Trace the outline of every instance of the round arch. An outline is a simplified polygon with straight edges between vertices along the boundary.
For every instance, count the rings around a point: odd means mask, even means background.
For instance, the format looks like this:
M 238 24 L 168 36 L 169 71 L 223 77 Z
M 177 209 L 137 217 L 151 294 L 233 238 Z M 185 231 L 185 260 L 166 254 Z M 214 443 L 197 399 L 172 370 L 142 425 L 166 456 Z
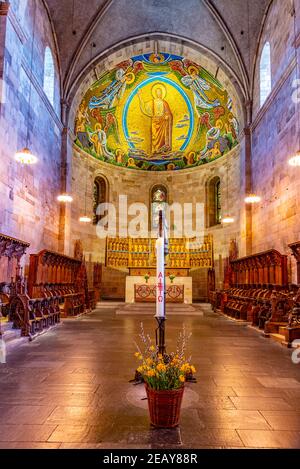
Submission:
M 249 98 L 248 90 L 237 75 L 222 58 L 213 51 L 206 48 L 200 44 L 185 38 L 174 35 L 159 33 L 154 33 L 130 38 L 117 44 L 95 56 L 81 71 L 65 91 L 65 99 L 68 103 L 69 107 L 68 118 L 68 127 L 72 129 L 74 128 L 75 115 L 82 98 L 89 87 L 107 70 L 112 68 L 121 62 L 135 55 L 139 55 L 144 48 L 149 49 L 149 41 L 158 41 L 162 50 L 170 50 L 174 53 L 185 57 L 198 63 L 218 79 L 226 88 L 232 97 L 236 105 L 240 127 L 243 128 L 246 121 L 246 109 L 245 104 Z

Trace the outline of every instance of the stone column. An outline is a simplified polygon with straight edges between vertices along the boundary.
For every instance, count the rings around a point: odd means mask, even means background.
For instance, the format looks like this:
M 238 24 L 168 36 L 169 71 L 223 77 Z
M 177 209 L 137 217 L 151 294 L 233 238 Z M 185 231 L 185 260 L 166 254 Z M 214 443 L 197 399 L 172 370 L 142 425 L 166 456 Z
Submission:
M 68 181 L 68 128 L 67 124 L 68 120 L 68 114 L 69 110 L 68 103 L 62 100 L 62 118 L 63 128 L 61 136 L 61 171 L 60 178 L 61 176 L 60 187 L 60 193 L 67 193 Z M 66 230 L 68 211 L 68 206 L 64 203 L 60 203 L 59 226 L 59 230 L 58 249 L 60 253 L 65 253 L 66 245 L 65 240 L 66 234 Z
M 244 129 L 245 141 L 245 195 L 250 193 L 252 189 L 252 177 L 251 154 L 251 131 L 249 127 Z M 246 254 L 247 256 L 252 254 L 252 208 L 251 204 L 245 204 L 245 218 L 246 240 Z M 243 199 L 241 203 L 244 203 Z
M 5 44 L 6 38 L 6 31 L 8 14 L 10 5 L 8 2 L 4 2 L 0 1 L 0 115 L 1 117 L 2 98 L 4 91 L 3 87 L 4 71 Z
M 246 126 L 244 130 L 245 140 L 245 175 L 244 173 L 245 181 L 245 195 L 252 192 L 252 152 L 252 132 L 251 128 L 252 114 L 252 102 L 250 101 L 246 103 L 247 121 Z M 246 241 L 246 254 L 247 256 L 252 254 L 252 208 L 251 204 L 245 204 L 245 219 Z M 244 203 L 244 200 L 241 201 Z

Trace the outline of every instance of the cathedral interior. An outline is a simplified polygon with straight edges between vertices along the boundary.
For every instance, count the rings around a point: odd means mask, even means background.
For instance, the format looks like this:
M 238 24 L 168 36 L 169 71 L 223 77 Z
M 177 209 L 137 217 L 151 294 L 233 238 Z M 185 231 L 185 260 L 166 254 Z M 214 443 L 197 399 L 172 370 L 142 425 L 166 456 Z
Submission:
M 300 449 L 300 0 L 0 0 L 0 449 L 122 449 L 181 448 Z M 182 326 L 191 334 L 187 348 L 195 368 L 195 379 L 186 380 L 179 426 L 161 429 L 150 424 L 144 384 L 130 383 L 136 372 L 135 344 L 142 325 L 157 346 L 157 332 L 162 333 L 162 316 L 167 350 L 173 349 Z

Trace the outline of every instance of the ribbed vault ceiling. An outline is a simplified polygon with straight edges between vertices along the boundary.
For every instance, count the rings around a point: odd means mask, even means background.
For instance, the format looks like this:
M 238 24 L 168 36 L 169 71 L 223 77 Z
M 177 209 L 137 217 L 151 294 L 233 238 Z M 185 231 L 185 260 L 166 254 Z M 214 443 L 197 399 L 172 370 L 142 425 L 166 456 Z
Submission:
M 249 16 L 247 12 L 247 0 L 85 0 L 46 0 L 51 18 L 58 45 L 63 85 L 66 93 L 71 84 L 93 58 L 139 37 L 157 33 L 169 34 L 203 47 L 222 59 L 248 89 L 248 82 L 250 65 L 253 61 L 263 17 L 270 0 L 249 0 Z

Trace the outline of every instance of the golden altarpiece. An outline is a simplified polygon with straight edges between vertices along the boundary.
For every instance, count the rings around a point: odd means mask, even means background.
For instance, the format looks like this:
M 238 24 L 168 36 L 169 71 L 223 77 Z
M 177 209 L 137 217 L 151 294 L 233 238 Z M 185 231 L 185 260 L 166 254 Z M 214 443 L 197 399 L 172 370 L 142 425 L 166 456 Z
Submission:
M 128 271 L 129 273 L 126 282 L 126 302 L 130 302 L 155 301 L 156 265 L 156 257 L 155 246 L 156 238 L 115 238 L 107 237 L 106 244 L 106 266 L 116 269 Z M 168 255 L 166 258 L 166 298 L 168 302 L 181 302 L 192 303 L 192 282 L 191 271 L 198 269 L 206 269 L 210 272 L 213 268 L 213 239 L 211 235 L 207 235 L 201 239 L 193 238 L 169 238 Z

